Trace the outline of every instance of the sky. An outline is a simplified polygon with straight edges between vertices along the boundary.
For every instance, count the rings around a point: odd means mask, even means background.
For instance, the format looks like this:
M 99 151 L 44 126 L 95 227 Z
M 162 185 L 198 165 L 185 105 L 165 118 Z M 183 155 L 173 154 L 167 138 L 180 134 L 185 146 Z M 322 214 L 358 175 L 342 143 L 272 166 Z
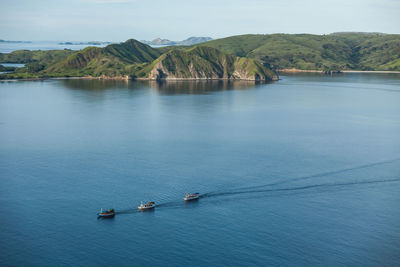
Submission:
M 400 0 L 253 0 L 66 0 L 0 0 L 0 39 L 8 40 L 87 41 L 122 41 L 132 38 L 140 40 L 151 40 L 159 37 L 174 40 L 182 40 L 192 36 L 208 36 L 214 38 L 220 38 L 239 34 L 300 33 L 324 34 L 346 31 L 369 32 L 400 33 Z

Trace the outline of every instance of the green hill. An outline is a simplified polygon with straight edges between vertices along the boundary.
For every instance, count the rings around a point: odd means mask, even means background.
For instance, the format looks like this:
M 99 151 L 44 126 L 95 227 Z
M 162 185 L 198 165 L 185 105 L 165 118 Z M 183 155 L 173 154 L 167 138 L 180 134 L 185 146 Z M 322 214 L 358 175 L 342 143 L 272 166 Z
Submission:
M 32 68 L 30 64 L 23 68 L 19 69 L 13 73 L 2 75 L 7 78 L 21 78 L 44 77 L 70 77 L 93 76 L 97 77 L 104 76 L 114 77 L 121 76 L 132 75 L 134 70 L 153 61 L 161 55 L 161 52 L 149 46 L 132 39 L 122 43 L 109 45 L 104 48 L 94 47 L 88 47 L 79 51 L 73 51 L 67 50 L 68 52 L 61 55 L 56 60 L 49 60 L 45 57 L 37 59 L 33 57 L 34 53 L 27 55 L 26 62 L 31 62 L 35 64 L 39 64 L 41 68 Z M 54 51 L 39 51 L 43 54 L 52 56 Z
M 64 50 L 37 50 L 33 51 L 27 50 L 19 50 L 9 53 L 0 53 L 0 63 L 28 63 L 39 62 L 43 64 L 49 64 L 54 63 L 74 53 L 74 51 L 66 49 Z
M 133 39 L 130 39 L 123 43 L 119 44 L 113 44 L 108 46 L 104 48 L 105 53 L 114 56 L 118 58 L 122 61 L 129 64 L 150 62 L 152 61 L 161 55 L 160 51 L 147 45 Z
M 196 47 L 183 50 L 171 50 L 163 54 L 158 50 L 132 39 L 123 43 L 110 45 L 104 48 L 92 47 L 88 47 L 82 50 L 67 54 L 62 58 L 57 61 L 46 61 L 46 59 L 34 63 L 40 64 L 40 68 L 33 68 L 28 66 L 17 70 L 13 73 L 0 75 L 3 78 L 25 78 L 48 77 L 82 77 L 86 76 L 108 78 L 121 78 L 125 79 L 129 78 L 146 79 L 235 79 L 258 80 L 268 80 L 277 79 L 276 74 L 268 69 L 259 62 L 252 59 L 241 58 L 223 53 L 214 48 L 206 47 Z
M 371 70 L 400 70 L 400 35 L 394 35 L 374 33 L 336 33 L 327 35 L 295 34 L 243 35 L 214 40 L 200 45 L 216 48 L 226 53 L 230 53 L 242 57 L 247 57 L 257 59 L 262 61 L 266 64 L 280 69 L 289 68 L 294 68 L 306 70 L 344 69 Z
M 44 50 L 46 51 L 38 50 L 34 51 L 26 50 L 21 50 L 15 51 L 11 53 L 0 53 L 0 63 L 24 63 L 26 67 L 19 69 L 19 68 L 15 70 L 15 73 L 11 74 L 0 75 L 0 78 L 15 78 L 22 78 L 35 77 L 38 75 L 32 74 L 43 70 L 47 67 L 60 61 L 74 53 L 74 51 L 65 49 L 66 50 Z
M 400 71 L 400 35 L 373 33 L 334 33 L 328 35 L 290 34 L 243 35 L 214 40 L 193 47 L 187 46 L 174 46 L 159 48 L 154 48 L 132 39 L 122 43 L 109 45 L 103 48 L 89 47 L 79 51 L 65 50 L 35 51 L 20 50 L 7 54 L 0 54 L 0 62 L 17 63 L 26 63 L 25 68 L 18 68 L 14 72 L 0 75 L 0 79 L 13 78 L 21 78 L 87 76 L 109 78 L 173 79 L 232 79 L 267 80 L 277 78 L 271 69 L 285 69 L 294 68 L 304 70 L 367 70 Z
M 268 80 L 277 79 L 275 73 L 265 67 L 260 63 L 252 59 L 242 58 L 223 53 L 216 49 L 208 47 L 196 47 L 186 50 L 172 50 L 164 54 L 150 65 L 148 68 L 150 71 L 147 77 L 153 79 L 231 79 L 254 80 Z
M 69 56 L 60 62 L 50 66 L 43 71 L 43 75 L 54 76 L 105 76 L 123 76 L 132 74 L 132 68 L 142 65 L 144 63 L 149 63 L 159 57 L 161 53 L 157 50 L 149 46 L 132 39 L 120 44 L 114 44 L 107 46 L 104 48 L 92 47 L 88 47 Z

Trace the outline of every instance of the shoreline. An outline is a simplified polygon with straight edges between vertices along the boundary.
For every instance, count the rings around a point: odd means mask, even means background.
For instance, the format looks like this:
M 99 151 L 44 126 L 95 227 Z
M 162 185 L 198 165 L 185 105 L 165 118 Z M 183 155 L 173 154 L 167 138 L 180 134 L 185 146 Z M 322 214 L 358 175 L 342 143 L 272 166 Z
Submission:
M 226 78 L 177 78 L 163 79 L 159 80 L 150 78 L 131 78 L 127 76 L 114 76 L 116 77 L 104 76 L 97 77 L 89 76 L 79 76 L 75 77 L 40 77 L 34 78 L 12 79 L 0 79 L 0 82 L 21 81 L 32 81 L 55 80 L 75 79 L 90 80 L 108 80 L 131 81 L 213 81 L 217 80 L 226 81 L 238 81 L 261 82 L 270 82 L 279 81 L 279 75 L 277 79 L 267 80 L 236 79 Z M 319 70 L 312 70 L 290 69 L 280 69 L 275 71 L 278 75 L 282 73 L 283 74 L 312 73 L 325 74 L 325 71 Z M 400 71 L 374 71 L 352 70 L 341 70 L 343 71 L 332 73 L 332 74 L 355 73 L 363 73 L 370 74 L 368 73 L 377 74 L 400 74 Z
M 321 73 L 321 74 L 325 73 L 325 71 L 319 70 L 305 70 L 297 69 L 291 68 L 293 69 L 280 69 L 276 71 L 279 73 Z M 396 74 L 400 74 L 400 71 L 374 71 L 356 70 L 342 70 L 339 72 L 334 74 L 347 73 L 377 73 Z
M 219 78 L 176 78 L 164 79 L 142 78 L 133 78 L 117 76 L 115 77 L 103 76 L 99 77 L 85 76 L 80 77 L 78 76 L 76 77 L 47 77 L 35 78 L 13 79 L 0 79 L 0 82 L 21 81 L 32 81 L 55 80 L 67 80 L 71 79 L 92 80 L 96 80 L 111 81 L 109 80 L 118 81 L 159 81 L 163 82 L 174 81 L 228 81 L 237 81 L 260 82 L 270 82 L 279 81 L 279 76 L 275 79 L 267 80 L 243 79 Z

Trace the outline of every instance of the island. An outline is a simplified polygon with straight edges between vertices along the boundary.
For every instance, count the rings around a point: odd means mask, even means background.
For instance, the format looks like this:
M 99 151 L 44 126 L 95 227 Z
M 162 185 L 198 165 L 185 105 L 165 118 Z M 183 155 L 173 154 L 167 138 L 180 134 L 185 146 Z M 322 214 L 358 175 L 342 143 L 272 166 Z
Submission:
M 32 41 L 20 41 L 6 40 L 0 39 L 0 43 L 32 43 Z
M 96 46 L 101 45 L 106 45 L 111 44 L 111 42 L 95 41 L 91 41 L 89 42 L 61 42 L 57 44 L 62 45 L 98 45 Z
M 206 42 L 213 40 L 211 37 L 188 37 L 190 38 L 180 41 L 172 41 L 168 39 L 165 39 L 157 38 L 151 41 L 142 40 L 141 42 L 150 45 L 158 46 L 175 45 L 180 45 L 187 46 L 194 45 Z
M 0 79 L 29 79 L 63 77 L 78 77 L 102 79 L 125 79 L 174 80 L 194 79 L 198 80 L 215 79 L 236 79 L 258 81 L 268 81 L 277 80 L 279 72 L 314 72 L 331 75 L 346 72 L 367 71 L 400 72 L 400 35 L 396 34 L 370 33 L 350 33 L 346 32 L 323 35 L 301 34 L 260 34 L 242 35 L 213 40 L 194 45 L 153 47 L 133 39 L 117 44 L 110 44 L 104 47 L 90 47 L 77 51 L 66 49 L 62 50 L 36 51 L 23 50 L 0 54 L 0 63 L 26 63 L 25 67 L 16 69 L 12 72 L 0 74 Z
M 11 73 L 1 74 L 0 78 L 8 79 L 71 77 L 77 77 L 111 79 L 172 80 L 196 79 L 200 80 L 215 79 L 236 79 L 258 81 L 269 81 L 278 79 L 277 74 L 257 60 L 226 54 L 212 47 L 198 46 L 175 49 L 170 49 L 165 52 L 132 39 L 119 44 L 112 44 L 103 48 L 97 47 L 89 47 L 76 52 L 69 50 L 31 51 L 18 51 L 8 54 L 0 54 L 0 62 L 18 61 L 18 54 L 27 60 L 26 66 Z

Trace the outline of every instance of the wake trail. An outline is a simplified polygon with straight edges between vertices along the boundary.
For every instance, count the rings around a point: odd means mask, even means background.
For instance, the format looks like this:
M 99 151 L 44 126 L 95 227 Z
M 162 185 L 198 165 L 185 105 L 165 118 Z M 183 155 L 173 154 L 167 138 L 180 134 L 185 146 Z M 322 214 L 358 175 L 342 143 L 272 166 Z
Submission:
M 263 189 L 245 190 L 232 192 L 210 193 L 206 193 L 200 196 L 200 198 L 214 198 L 227 196 L 247 194 L 269 193 L 278 192 L 289 192 L 304 191 L 312 189 L 321 188 L 337 188 L 349 186 L 361 185 L 376 184 L 396 182 L 400 182 L 400 178 L 392 178 L 394 179 L 376 180 L 358 181 L 338 183 L 327 183 L 310 185 L 294 187 L 278 188 L 272 189 Z M 186 204 L 181 201 L 171 201 L 156 205 L 156 209 L 163 208 L 180 208 Z M 115 214 L 132 214 L 136 213 L 147 212 L 132 209 L 118 210 Z
M 283 181 L 280 181 L 266 184 L 262 185 L 253 186 L 236 188 L 237 189 L 232 189 L 232 191 L 242 190 L 246 190 L 255 189 L 266 187 L 279 185 L 293 182 L 306 180 L 316 178 L 324 177 L 356 170 L 368 168 L 380 165 L 392 163 L 400 160 L 400 158 L 396 158 L 396 159 L 387 160 L 373 163 L 366 164 L 348 168 L 337 170 L 320 173 L 311 175 L 298 177 L 294 178 L 290 178 Z M 213 192 L 209 194 L 216 194 L 219 192 L 217 191 Z
M 276 192 L 285 191 L 295 191 L 311 189 L 316 188 L 324 188 L 335 187 L 348 186 L 357 185 L 374 184 L 394 182 L 399 182 L 400 178 L 393 178 L 395 179 L 378 180 L 358 181 L 354 182 L 338 183 L 332 183 L 318 184 L 303 186 L 283 188 L 269 189 L 264 189 L 246 190 L 230 192 L 214 193 L 209 193 L 204 195 L 203 197 L 215 197 L 231 195 L 247 194 L 254 193 Z
M 261 185 L 245 187 L 235 188 L 228 191 L 212 191 L 207 193 L 201 194 L 199 198 L 206 198 L 224 196 L 245 194 L 275 192 L 294 191 L 298 191 L 316 188 L 325 188 L 356 185 L 373 184 L 393 182 L 399 182 L 400 178 L 383 180 L 373 180 L 338 183 L 331 183 L 317 184 L 294 187 L 279 188 L 263 189 L 267 187 L 275 186 L 279 185 L 316 178 L 324 177 L 356 170 L 392 163 L 400 160 L 400 158 L 396 158 L 394 159 L 376 162 L 338 170 L 331 171 L 305 176 L 291 178 L 281 181 Z M 175 208 L 184 206 L 182 201 L 170 201 L 155 205 L 158 208 Z M 116 214 L 130 214 L 142 212 L 134 208 L 129 208 L 117 211 Z

